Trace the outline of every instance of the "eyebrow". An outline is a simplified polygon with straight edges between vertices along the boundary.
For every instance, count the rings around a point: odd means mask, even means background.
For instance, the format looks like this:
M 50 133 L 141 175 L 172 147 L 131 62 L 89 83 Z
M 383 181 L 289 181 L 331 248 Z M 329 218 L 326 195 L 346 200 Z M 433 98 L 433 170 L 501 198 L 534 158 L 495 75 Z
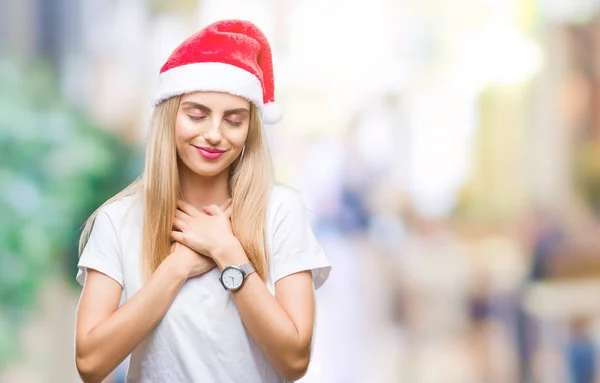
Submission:
M 209 114 L 213 111 L 210 108 L 202 104 L 190 101 L 186 101 L 181 105 L 190 106 L 198 109 L 208 114 Z M 228 116 L 234 114 L 249 114 L 249 110 L 246 108 L 238 108 L 234 109 L 224 110 L 224 116 Z

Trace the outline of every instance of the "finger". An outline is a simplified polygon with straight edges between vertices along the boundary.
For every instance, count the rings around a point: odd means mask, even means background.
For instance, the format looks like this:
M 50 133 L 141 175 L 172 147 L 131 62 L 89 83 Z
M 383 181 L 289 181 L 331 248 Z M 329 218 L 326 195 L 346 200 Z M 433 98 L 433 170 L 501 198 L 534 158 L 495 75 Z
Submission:
M 232 198 L 228 198 L 226 202 L 224 204 L 220 206 L 221 210 L 225 211 L 226 210 L 231 206 L 232 202 Z
M 182 244 L 185 245 L 185 237 L 183 233 L 179 231 L 171 231 L 171 238 L 177 242 Z
M 184 221 L 188 221 L 187 220 L 190 216 L 181 210 L 180 209 L 176 209 L 175 213 L 175 217 L 180 219 Z
M 203 211 L 208 214 L 212 216 L 217 215 L 222 213 L 222 210 L 217 206 L 213 204 L 205 207 L 203 207 Z
M 177 199 L 177 207 L 182 211 L 188 215 L 193 216 L 197 215 L 198 211 L 195 207 L 188 203 L 182 200 Z
M 177 230 L 182 231 L 187 228 L 187 224 L 181 219 L 177 217 L 175 217 L 173 223 L 174 228 L 179 229 Z
M 232 212 L 232 206 L 231 204 L 228 208 L 223 211 L 224 215 L 229 219 L 231 218 Z

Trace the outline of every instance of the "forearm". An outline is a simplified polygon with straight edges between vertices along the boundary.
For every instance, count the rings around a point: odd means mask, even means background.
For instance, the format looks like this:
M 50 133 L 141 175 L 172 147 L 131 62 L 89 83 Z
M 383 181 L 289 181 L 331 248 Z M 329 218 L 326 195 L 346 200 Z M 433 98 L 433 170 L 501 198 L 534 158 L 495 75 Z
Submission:
M 242 289 L 232 293 L 232 298 L 235 303 L 244 324 L 255 340 L 276 368 L 283 375 L 293 374 L 307 365 L 310 357 L 310 344 L 303 345 L 302 338 L 290 317 L 267 288 L 263 281 L 254 273 L 248 277 Z
M 168 264 L 164 262 L 151 277 L 146 285 L 126 303 L 113 314 L 100 323 L 86 334 L 77 338 L 77 363 L 79 371 L 86 382 L 102 381 L 113 370 L 132 352 L 163 318 L 186 279 L 182 274 Z
M 292 319 L 269 290 L 257 274 L 253 273 L 247 277 L 241 289 L 231 293 L 232 299 L 236 305 L 239 314 L 244 324 L 256 342 L 280 374 L 289 380 L 296 380 L 304 371 L 310 357 L 310 342 L 306 342 L 306 334 L 299 333 Z M 226 266 L 242 264 L 249 261 L 241 246 L 234 246 L 227 249 L 226 260 L 217 263 L 221 270 Z

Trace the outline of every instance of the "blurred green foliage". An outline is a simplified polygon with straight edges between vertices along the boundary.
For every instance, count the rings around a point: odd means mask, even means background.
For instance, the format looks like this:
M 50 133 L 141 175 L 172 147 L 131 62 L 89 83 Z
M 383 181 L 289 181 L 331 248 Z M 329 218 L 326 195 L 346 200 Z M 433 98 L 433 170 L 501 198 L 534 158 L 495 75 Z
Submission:
M 82 224 L 92 211 L 134 178 L 139 157 L 137 151 L 122 142 L 119 138 L 100 128 L 81 111 L 63 101 L 52 69 L 39 63 L 27 65 L 17 61 L 0 61 L 0 308 L 0 368 L 18 354 L 17 328 L 32 308 L 43 279 L 51 275 L 66 275 L 73 281 L 76 270 L 77 255 L 77 242 Z

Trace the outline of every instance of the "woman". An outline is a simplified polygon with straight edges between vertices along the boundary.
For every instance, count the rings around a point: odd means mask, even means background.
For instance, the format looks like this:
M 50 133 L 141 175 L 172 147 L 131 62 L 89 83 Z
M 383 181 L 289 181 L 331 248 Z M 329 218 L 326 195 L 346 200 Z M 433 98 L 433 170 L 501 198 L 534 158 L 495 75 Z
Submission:
M 308 223 L 305 209 L 298 195 L 290 189 L 273 185 L 270 161 L 260 122 L 276 123 L 282 113 L 274 102 L 274 82 L 270 47 L 263 33 L 250 22 L 231 20 L 214 23 L 189 38 L 176 48 L 162 68 L 146 154 L 145 170 L 140 178 L 97 210 L 85 226 L 80 245 L 83 249 L 77 279 L 84 286 L 78 309 L 76 331 L 76 365 L 85 382 L 100 382 L 131 353 L 127 382 L 280 382 L 297 380 L 306 372 L 310 358 L 314 319 L 314 292 L 328 277 L 330 266 Z

